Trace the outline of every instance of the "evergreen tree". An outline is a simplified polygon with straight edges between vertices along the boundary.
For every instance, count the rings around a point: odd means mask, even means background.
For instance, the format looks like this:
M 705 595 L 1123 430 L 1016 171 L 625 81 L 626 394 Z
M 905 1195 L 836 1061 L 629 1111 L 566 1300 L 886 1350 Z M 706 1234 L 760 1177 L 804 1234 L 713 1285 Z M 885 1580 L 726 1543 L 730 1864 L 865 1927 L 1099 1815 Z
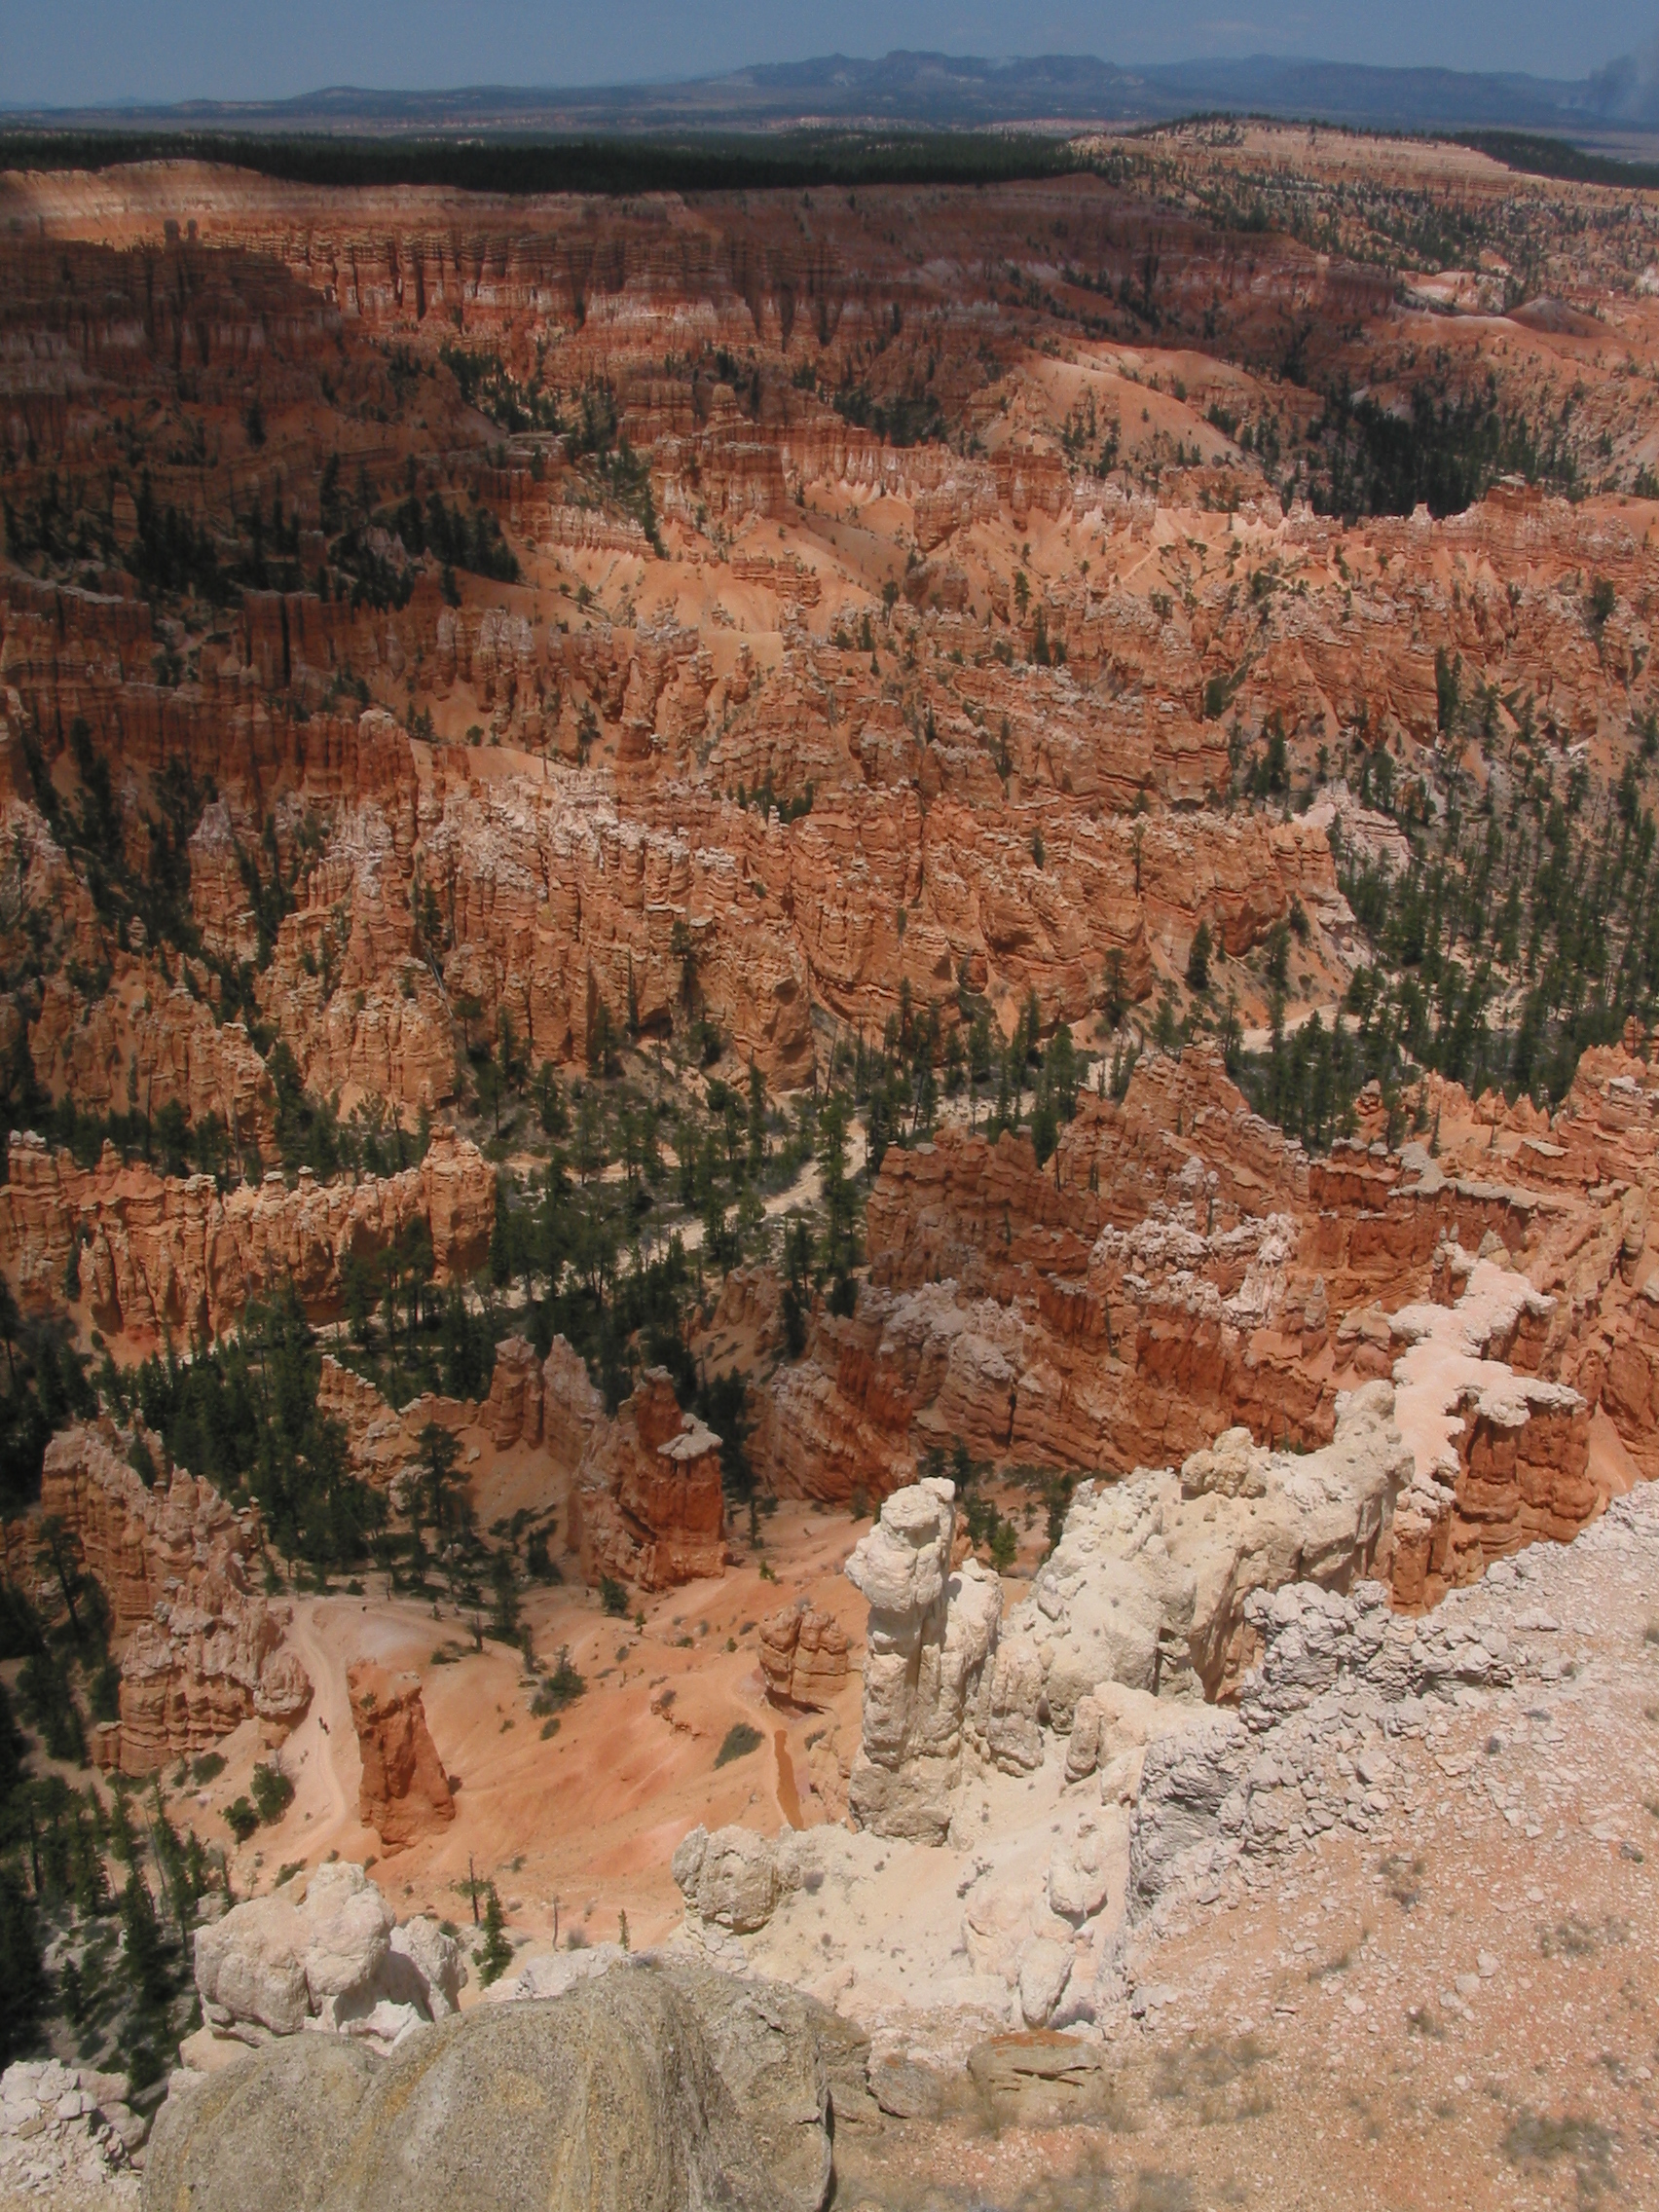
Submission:
M 162 1930 L 147 1884 L 135 1864 L 130 1867 L 121 1899 L 121 1916 L 123 1927 L 123 1969 L 139 2009 L 151 2011 L 165 2005 L 171 1991 Z
M 479 1968 L 481 1985 L 488 1987 L 498 1979 L 512 1960 L 513 1948 L 505 1933 L 503 1912 L 495 1884 L 490 1883 L 483 1924 L 484 1940 L 479 1950 L 474 1953 L 474 1963 Z
M 49 2002 L 50 1991 L 36 1908 L 19 1875 L 10 1867 L 0 1867 L 0 2069 L 28 2051 L 34 2043 Z
M 453 1490 L 460 1449 L 455 1437 L 438 1422 L 427 1422 L 421 1431 L 418 1442 L 425 1494 L 424 1502 L 431 1522 L 441 1538 L 451 1525 L 456 1510 Z
M 1186 980 L 1190 989 L 1200 994 L 1208 987 L 1212 940 L 1207 922 L 1201 919 L 1190 946 L 1186 969 Z

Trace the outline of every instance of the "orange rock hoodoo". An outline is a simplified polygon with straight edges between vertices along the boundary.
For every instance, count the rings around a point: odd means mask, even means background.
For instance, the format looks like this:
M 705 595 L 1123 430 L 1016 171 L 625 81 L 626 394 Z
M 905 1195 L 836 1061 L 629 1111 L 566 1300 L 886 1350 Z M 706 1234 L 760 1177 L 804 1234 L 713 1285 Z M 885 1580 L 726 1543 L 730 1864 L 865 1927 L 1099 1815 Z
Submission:
M 724 1570 L 724 1524 L 719 1439 L 692 1415 L 682 1414 L 665 1369 L 648 1370 L 614 1421 L 597 1423 L 572 1486 L 571 1542 L 580 1555 L 582 1575 L 590 1584 L 608 1576 L 654 1591 Z
M 540 1362 L 529 1343 L 522 1337 L 510 1336 L 498 1343 L 489 1395 L 480 1419 L 498 1449 L 520 1443 L 538 1446 L 543 1436 L 543 1382 Z
M 390 1856 L 441 1829 L 455 1818 L 455 1804 L 448 1780 L 427 1728 L 418 1675 L 393 1675 L 370 1661 L 358 1661 L 348 1669 L 349 1698 L 361 1759 L 359 1817 L 379 1833 L 385 1853 Z
M 846 1632 L 832 1616 L 801 1601 L 767 1617 L 759 1626 L 760 1666 L 770 1699 L 784 1707 L 816 1709 L 844 1685 L 849 1671 L 849 1641 Z
M 596 1427 L 605 1420 L 603 1398 L 590 1380 L 585 1363 L 564 1337 L 556 1337 L 545 1362 L 538 1362 L 529 1342 L 517 1335 L 503 1338 L 497 1346 L 490 1391 L 478 1418 L 498 1450 L 516 1445 L 542 1446 L 549 1465 L 560 1474 L 571 1475 L 581 1463 Z
M 137 488 L 107 424 L 132 402 L 179 408 L 211 436 L 148 455 L 152 493 L 216 524 L 277 493 L 297 537 L 285 583 L 314 579 L 339 524 L 319 500 L 319 455 L 358 455 L 381 499 L 422 466 L 498 519 L 517 549 L 522 586 L 450 588 L 396 530 L 376 528 L 405 587 L 394 595 L 252 588 L 183 655 L 167 616 L 125 593 L 10 571 L 0 579 L 0 715 L 13 738 L 2 783 L 35 903 L 55 873 L 80 971 L 110 976 L 92 1010 L 55 974 L 26 1020 L 40 1080 L 99 1112 L 176 1100 L 269 1144 L 271 1101 L 247 1032 L 214 1018 L 215 976 L 104 929 L 42 816 L 54 803 L 16 740 L 28 733 L 50 782 L 81 722 L 132 804 L 164 768 L 217 785 L 189 840 L 189 907 L 207 954 L 247 959 L 261 941 L 247 872 L 268 825 L 295 892 L 254 988 L 315 1093 L 435 1106 L 454 1090 L 453 1004 L 473 998 L 490 1032 L 504 1010 L 536 1061 L 582 1051 L 598 1004 L 659 1031 L 682 986 L 676 925 L 691 933 L 700 993 L 740 1054 L 779 1081 L 807 1079 L 820 1053 L 811 1006 L 875 1033 L 908 989 L 951 1014 L 961 973 L 1006 1016 L 1034 989 L 1046 1021 L 1092 1014 L 1115 957 L 1119 988 L 1143 998 L 1205 919 L 1231 957 L 1297 910 L 1328 952 L 1349 929 L 1320 823 L 1222 813 L 1234 731 L 1439 748 L 1437 652 L 1578 738 L 1624 726 L 1651 591 L 1649 547 L 1622 508 L 1500 486 L 1462 516 L 1339 523 L 1283 503 L 1226 423 L 1302 403 L 1246 368 L 1305 332 L 1309 394 L 1415 361 L 1419 338 L 1386 269 L 1279 236 L 1249 239 L 1249 281 L 1216 284 L 1218 234 L 1141 182 L 1087 176 L 931 198 L 924 218 L 902 191 L 813 209 L 808 251 L 793 195 L 583 203 L 580 222 L 528 204 L 319 193 L 184 167 L 153 176 L 11 180 L 3 334 L 19 363 L 5 426 L 22 496 L 48 470 L 109 464 L 108 531 L 125 551 L 138 529 Z M 661 594 L 638 518 L 596 506 L 579 463 L 554 437 L 509 451 L 438 361 L 461 316 L 467 341 L 548 391 L 608 383 L 664 525 Z M 1153 259 L 1167 292 L 1170 377 L 1149 392 L 1146 332 L 1049 348 L 1047 239 L 1119 292 Z M 925 374 L 954 435 L 901 447 L 841 419 L 828 395 L 867 373 L 872 352 Z M 876 669 L 857 630 L 878 602 L 861 553 L 830 525 L 877 506 L 872 526 L 916 545 Z M 1141 478 L 1100 477 L 1069 413 L 1085 391 Z M 1621 605 L 1592 636 L 1563 577 L 1609 580 Z M 423 367 L 418 426 L 387 381 L 385 340 Z M 244 407 L 253 375 L 272 429 L 260 449 L 218 433 Z M 1516 351 L 1578 375 L 1571 344 L 1516 324 Z M 1479 321 L 1437 318 L 1434 342 L 1491 367 Z M 80 367 L 73 408 L 55 380 L 66 330 Z M 764 814 L 736 792 L 803 797 L 811 811 Z M 202 239 L 179 240 L 178 196 L 211 213 Z M 428 890 L 445 919 L 442 945 L 424 940 L 418 911 Z M 1233 155 L 1186 146 L 1182 158 L 1226 177 Z M 1027 269 L 1029 305 L 1014 312 L 999 274 Z M 431 740 L 397 722 L 413 683 Z M 755 364 L 740 391 L 718 373 L 723 354 Z M 494 760 L 457 741 L 472 727 L 500 745 Z

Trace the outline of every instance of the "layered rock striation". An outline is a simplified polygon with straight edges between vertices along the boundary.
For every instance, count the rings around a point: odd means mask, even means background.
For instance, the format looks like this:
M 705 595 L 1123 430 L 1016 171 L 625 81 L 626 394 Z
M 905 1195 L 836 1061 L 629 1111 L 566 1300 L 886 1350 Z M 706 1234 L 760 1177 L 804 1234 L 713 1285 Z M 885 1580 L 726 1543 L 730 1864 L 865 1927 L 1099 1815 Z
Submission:
M 591 1584 L 608 1577 L 653 1591 L 724 1571 L 724 1507 L 719 1438 L 693 1415 L 682 1413 L 666 1370 L 649 1369 L 614 1420 L 596 1420 L 576 1471 L 571 1491 L 570 1541 L 580 1557 L 583 1578 Z
M 163 1177 L 145 1164 L 125 1165 L 109 1146 L 97 1167 L 85 1171 L 35 1137 L 13 1135 L 0 1201 L 0 1260 L 26 1304 L 46 1305 L 60 1297 L 73 1265 L 88 1318 L 105 1332 L 145 1344 L 167 1332 L 183 1338 L 222 1334 L 249 1303 L 291 1281 L 313 1317 L 336 1316 L 343 1310 L 346 1272 L 354 1261 L 369 1267 L 419 1223 L 430 1235 L 436 1281 L 463 1280 L 487 1253 L 496 1197 L 494 1174 L 473 1145 L 439 1127 L 421 1165 L 388 1177 L 323 1183 L 303 1167 L 293 1190 L 273 1170 L 259 1186 L 239 1185 L 222 1194 L 211 1176 Z
M 1447 1257 L 1448 1275 L 1460 1287 L 1456 1306 L 1429 1304 L 1405 1308 L 1390 1319 L 1400 1418 L 1416 1449 L 1415 1480 L 1396 1522 L 1388 1574 L 1396 1603 L 1415 1609 L 1432 1605 L 1452 1587 L 1477 1580 L 1491 1563 L 1536 1541 L 1567 1541 L 1604 1509 L 1613 1489 L 1607 1478 L 1592 1475 L 1589 1462 L 1590 1409 L 1577 1389 L 1525 1371 L 1530 1341 L 1534 1353 L 1548 1342 L 1558 1304 L 1500 1263 L 1456 1251 Z
M 840 1690 L 848 1679 L 850 1643 L 845 1629 L 829 1613 L 801 1600 L 766 1617 L 759 1625 L 759 1659 L 768 1696 L 779 1706 L 808 1710 L 818 1710 Z
M 456 1809 L 450 1784 L 427 1727 L 419 1676 L 390 1673 L 370 1660 L 359 1660 L 348 1669 L 349 1701 L 361 1763 L 358 1799 L 359 1819 L 378 1832 L 387 1857 L 439 1832 L 454 1821 Z
M 1314 1158 L 1253 1115 L 1207 1048 L 1190 1047 L 1178 1061 L 1152 1054 L 1136 1068 L 1123 1102 L 1086 1097 L 1042 1171 L 1025 1137 L 1006 1134 L 996 1144 L 953 1126 L 930 1146 L 888 1149 L 868 1205 L 869 1278 L 850 1315 L 815 1310 L 803 1359 L 781 1367 L 761 1393 L 752 1451 L 781 1492 L 830 1500 L 882 1495 L 912 1478 L 927 1452 L 962 1442 L 974 1458 L 1119 1471 L 1185 1457 L 1235 1425 L 1263 1442 L 1330 1443 L 1342 1391 L 1396 1375 L 1404 1387 L 1463 1358 L 1466 1404 L 1412 1419 L 1423 1494 L 1410 1509 L 1443 1530 L 1415 1571 L 1416 1603 L 1522 1540 L 1571 1533 L 1604 1504 L 1608 1485 L 1586 1474 L 1588 1426 L 1603 1408 L 1639 1469 L 1659 1467 L 1647 1191 L 1656 1171 L 1653 1099 L 1644 1064 L 1618 1052 L 1588 1063 L 1547 1140 L 1530 1106 L 1490 1108 L 1444 1085 L 1434 1098 L 1448 1124 L 1475 1123 L 1492 1143 L 1438 1160 L 1420 1143 L 1341 1142 Z M 1490 1293 L 1469 1287 L 1478 1265 L 1505 1272 L 1512 1285 L 1489 1323 L 1476 1324 Z M 1464 1488 L 1458 1534 L 1431 1494 L 1456 1461 Z
M 119 1719 L 93 1731 L 98 1763 L 129 1775 L 148 1774 L 176 1758 L 199 1752 L 249 1717 L 258 1716 L 268 1743 L 279 1743 L 307 1711 L 313 1686 L 297 1657 L 282 1644 L 283 1619 L 251 1588 L 251 1569 L 262 1543 L 256 1514 L 230 1509 L 211 1485 L 175 1470 L 148 1490 L 126 1456 L 129 1444 L 108 1421 L 63 1430 L 48 1445 L 42 1482 L 42 1512 L 56 1519 L 108 1600 L 115 1633 L 122 1641 Z

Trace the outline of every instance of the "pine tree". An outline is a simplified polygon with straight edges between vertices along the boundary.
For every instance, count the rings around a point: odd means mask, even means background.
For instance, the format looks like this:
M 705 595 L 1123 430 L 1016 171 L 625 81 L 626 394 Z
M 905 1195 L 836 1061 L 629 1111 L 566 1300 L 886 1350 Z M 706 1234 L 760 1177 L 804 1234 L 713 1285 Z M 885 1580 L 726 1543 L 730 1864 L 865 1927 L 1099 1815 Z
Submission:
M 0 1989 L 5 1993 L 0 2005 L 0 2068 L 28 2049 L 36 2035 L 48 1999 L 48 1985 L 39 1928 L 34 1905 L 21 1879 L 9 1869 L 0 1870 Z
M 124 1936 L 123 1962 L 126 1974 L 138 2006 L 147 2009 L 164 2005 L 169 1993 L 169 1981 L 161 1927 L 148 1887 L 135 1865 L 129 1871 L 120 1901 Z
M 512 1960 L 512 1945 L 505 1933 L 503 1914 L 496 1885 L 490 1883 L 483 1924 L 484 1940 L 480 1949 L 474 1953 L 474 1963 L 479 1967 L 481 1985 L 488 1987 L 498 1978 Z
M 1209 966 L 1212 948 L 1211 935 L 1206 921 L 1200 921 L 1191 944 L 1186 967 L 1186 978 L 1189 988 L 1199 993 L 1206 989 L 1209 981 Z
M 498 1289 L 504 1288 L 512 1277 L 512 1252 L 510 1236 L 509 1178 L 503 1175 L 498 1178 L 497 1198 L 489 1247 L 489 1267 L 492 1283 Z

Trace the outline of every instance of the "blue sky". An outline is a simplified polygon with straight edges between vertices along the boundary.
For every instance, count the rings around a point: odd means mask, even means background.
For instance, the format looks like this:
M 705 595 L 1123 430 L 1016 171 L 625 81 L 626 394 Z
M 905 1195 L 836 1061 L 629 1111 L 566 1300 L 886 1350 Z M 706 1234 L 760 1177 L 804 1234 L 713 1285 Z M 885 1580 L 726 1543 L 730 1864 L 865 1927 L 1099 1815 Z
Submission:
M 1124 63 L 1264 52 L 1389 64 L 1515 69 L 1578 78 L 1615 56 L 1650 45 L 1659 26 L 1657 0 L 1033 0 L 1018 6 L 991 0 L 621 0 L 577 6 L 557 0 L 288 0 L 279 9 L 256 0 L 5 0 L 0 12 L 0 104 L 287 96 L 334 83 L 410 89 L 491 83 L 548 85 L 616 82 L 719 71 L 752 60 L 793 60 L 831 51 L 873 56 L 899 46 L 970 54 L 1090 53 Z

